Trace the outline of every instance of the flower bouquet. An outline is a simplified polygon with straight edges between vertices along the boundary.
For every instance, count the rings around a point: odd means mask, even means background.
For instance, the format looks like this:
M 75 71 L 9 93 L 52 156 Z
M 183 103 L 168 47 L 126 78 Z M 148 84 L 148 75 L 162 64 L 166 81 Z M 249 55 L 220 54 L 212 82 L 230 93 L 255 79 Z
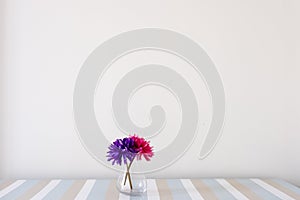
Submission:
M 126 165 L 126 171 L 122 180 L 123 187 L 124 186 L 125 186 L 128 180 L 131 192 L 134 188 L 131 174 L 130 173 L 130 169 L 134 160 L 142 160 L 144 157 L 146 161 L 150 161 L 150 158 L 154 155 L 152 146 L 150 146 L 150 142 L 145 140 L 145 139 L 136 135 L 132 136 L 126 137 L 122 139 L 118 139 L 113 142 L 108 148 L 109 150 L 107 154 L 108 161 L 112 161 L 112 165 L 117 164 L 121 166 L 122 164 Z

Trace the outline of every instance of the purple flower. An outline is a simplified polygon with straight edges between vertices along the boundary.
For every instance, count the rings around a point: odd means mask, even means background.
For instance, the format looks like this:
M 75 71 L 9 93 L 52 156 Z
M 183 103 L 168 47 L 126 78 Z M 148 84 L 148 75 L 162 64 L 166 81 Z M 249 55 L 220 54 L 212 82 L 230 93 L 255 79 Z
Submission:
M 127 159 L 130 161 L 132 161 L 138 151 L 135 148 L 134 144 L 134 140 L 131 138 L 125 138 L 121 139 L 118 139 L 111 144 L 108 148 L 109 148 L 109 151 L 107 153 L 108 161 L 112 161 L 113 166 L 116 163 L 120 165 L 122 164 L 122 160 L 124 164 L 127 164 Z

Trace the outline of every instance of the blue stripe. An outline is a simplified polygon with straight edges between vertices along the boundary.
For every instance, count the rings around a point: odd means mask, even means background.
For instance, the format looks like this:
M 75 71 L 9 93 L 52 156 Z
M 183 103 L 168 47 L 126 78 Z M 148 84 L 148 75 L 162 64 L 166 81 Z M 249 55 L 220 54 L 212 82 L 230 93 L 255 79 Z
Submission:
M 230 193 L 220 184 L 215 180 L 213 179 L 202 179 L 203 183 L 207 185 L 214 193 L 217 198 L 221 200 L 221 199 L 228 200 L 236 200 L 236 198 Z
M 49 200 L 58 199 L 62 197 L 67 190 L 72 184 L 75 181 L 71 180 L 63 180 L 51 191 L 50 191 L 44 199 L 45 200 Z
M 36 180 L 28 180 L 22 184 L 12 191 L 8 193 L 8 194 L 1 198 L 1 200 L 10 200 L 15 199 L 21 196 L 29 189 L 35 185 L 38 181 Z
M 111 181 L 112 180 L 96 180 L 96 182 L 90 192 L 87 198 L 89 200 L 102 200 L 102 199 L 104 200 L 105 198 L 106 191 L 108 190 L 109 185 Z
M 278 179 L 272 179 L 272 181 L 276 182 L 286 188 L 300 195 L 300 188 L 296 186 L 291 184 L 291 183 Z
M 266 190 L 254 182 L 248 179 L 235 179 L 239 182 L 245 186 L 249 188 L 256 194 L 261 198 L 263 199 L 272 200 L 280 200 L 280 198 L 279 198 L 270 192 Z
M 184 187 L 179 179 L 168 179 L 167 182 L 168 185 L 172 194 L 173 199 L 177 200 L 178 198 L 178 200 L 187 199 L 191 199 L 191 198 Z

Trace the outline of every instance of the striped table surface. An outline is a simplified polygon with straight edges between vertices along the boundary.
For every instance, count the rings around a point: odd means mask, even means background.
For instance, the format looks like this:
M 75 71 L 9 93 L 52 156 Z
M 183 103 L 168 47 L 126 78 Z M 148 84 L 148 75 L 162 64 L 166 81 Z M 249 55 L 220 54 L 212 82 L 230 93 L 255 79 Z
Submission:
M 111 179 L 102 179 L 98 180 L 94 179 L 76 180 L 54 179 L 56 180 L 0 180 L 0 199 L 6 199 L 10 200 L 15 199 L 21 200 L 26 199 L 31 199 L 35 200 L 44 199 L 50 200 L 61 199 L 89 199 L 94 200 L 106 199 L 110 200 L 119 199 L 147 199 L 151 200 L 164 199 L 174 199 L 183 200 L 187 199 L 212 200 L 219 199 L 223 200 L 240 199 L 263 199 L 272 200 L 280 199 L 289 200 L 296 199 L 300 200 L 300 188 L 293 185 L 285 181 L 277 179 L 147 179 L 147 192 L 140 196 L 129 196 L 119 193 L 116 188 L 116 181 Z

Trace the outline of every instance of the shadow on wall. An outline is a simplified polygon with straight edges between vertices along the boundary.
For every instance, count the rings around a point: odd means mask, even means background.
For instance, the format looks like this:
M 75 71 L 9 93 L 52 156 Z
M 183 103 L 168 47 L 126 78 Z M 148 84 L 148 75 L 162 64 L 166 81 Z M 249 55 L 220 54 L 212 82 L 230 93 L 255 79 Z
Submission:
M 4 137 L 3 139 L 4 119 L 4 95 L 3 97 L 4 89 L 4 82 L 5 77 L 4 72 L 5 68 L 4 63 L 4 38 L 5 30 L 4 32 L 5 22 L 5 1 L 3 0 L 1 1 L 0 2 L 0 179 L 3 176 L 2 169 L 3 152 L 4 152 L 3 145 Z

